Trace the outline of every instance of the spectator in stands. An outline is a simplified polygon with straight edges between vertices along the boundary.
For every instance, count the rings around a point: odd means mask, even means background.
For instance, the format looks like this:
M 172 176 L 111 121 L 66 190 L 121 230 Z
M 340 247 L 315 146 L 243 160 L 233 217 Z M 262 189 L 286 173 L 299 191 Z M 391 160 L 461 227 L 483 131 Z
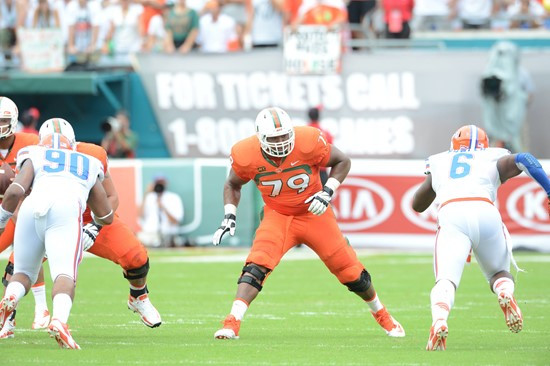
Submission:
M 166 0 L 135 0 L 135 2 L 140 4 L 143 6 L 143 10 L 142 14 L 140 18 L 140 29 L 142 32 L 142 37 L 147 37 L 150 33 L 149 31 L 150 27 L 150 23 L 152 19 L 158 19 L 159 16 L 162 17 L 164 13 L 164 11 L 167 7 Z
M 47 0 L 38 0 L 38 5 L 34 12 L 32 24 L 32 28 L 60 28 L 60 22 L 59 15 L 56 9 L 52 8 Z
M 175 246 L 177 243 L 176 237 L 178 236 L 180 224 L 184 216 L 184 209 L 182 201 L 179 195 L 173 192 L 167 190 L 167 181 L 166 177 L 158 174 L 147 188 L 144 195 L 142 203 L 139 208 L 139 213 L 141 230 L 138 234 L 138 238 L 147 246 L 160 247 Z
M 130 123 L 127 111 L 121 110 L 117 112 L 116 117 L 110 117 L 101 125 L 104 135 L 101 145 L 106 150 L 109 157 L 118 158 L 134 158 L 138 140 L 137 136 L 130 128 Z
M 29 133 L 38 135 L 39 133 L 36 127 L 40 117 L 40 113 L 38 109 L 34 107 L 32 107 L 22 113 L 21 120 L 22 128 L 19 132 Z
M 545 9 L 541 4 L 534 0 L 520 0 L 510 6 L 508 10 L 511 21 L 511 28 L 529 29 L 538 28 L 543 24 L 543 19 L 545 15 Z
M 100 8 L 98 17 L 99 21 L 98 28 L 98 38 L 96 48 L 100 50 L 105 53 L 109 52 L 108 51 L 108 47 L 105 46 L 109 44 L 106 40 L 107 36 L 109 33 L 111 28 L 110 13 L 110 9 L 111 9 L 109 0 L 99 0 Z
M 164 45 L 164 50 L 169 53 L 177 52 L 180 53 L 187 53 L 194 47 L 199 31 L 199 14 L 193 9 L 187 7 L 186 0 L 176 0 L 174 5 L 167 13 L 165 19 L 165 29 L 166 31 Z
M 365 39 L 365 31 L 364 26 L 365 18 L 367 18 L 367 26 L 370 33 L 373 33 L 371 17 L 375 10 L 377 4 L 376 0 L 350 0 L 347 6 L 348 14 L 348 20 L 350 24 L 351 30 L 351 35 L 353 39 Z
M 0 0 L 0 52 L 4 54 L 8 59 L 11 58 L 13 49 L 16 44 L 16 33 L 18 14 L 18 8 L 15 0 Z M 2 54 L 0 54 L 0 61 L 2 61 Z
M 459 20 L 458 28 L 466 29 L 490 29 L 490 24 L 491 16 L 493 9 L 493 0 L 450 0 L 451 18 Z
M 299 9 L 302 3 L 302 0 L 284 0 L 285 16 L 285 21 L 286 19 L 285 25 L 290 25 L 295 24 L 298 17 L 298 15 Z
M 79 0 L 53 0 L 53 8 L 57 10 L 60 21 L 60 27 L 62 31 L 64 43 L 66 45 L 68 45 L 69 35 L 69 18 L 72 17 L 68 14 L 73 10 L 69 9 L 74 7 Z M 98 7 L 96 0 L 88 2 L 93 3 Z
M 389 39 L 406 39 L 410 38 L 411 29 L 409 24 L 412 16 L 414 5 L 414 0 L 382 0 L 382 7 L 384 11 L 385 37 Z
M 218 0 L 211 0 L 206 6 L 207 12 L 200 17 L 199 26 L 199 33 L 197 38 L 197 42 L 200 46 L 200 51 L 208 53 L 222 53 L 239 48 L 239 41 L 237 31 L 237 25 L 234 19 L 227 15 L 220 13 L 220 5 Z
M 342 0 L 303 0 L 298 10 L 298 14 L 293 26 L 294 28 L 299 25 L 324 25 L 332 29 L 340 28 L 347 23 L 348 17 L 346 3 Z
M 510 27 L 510 22 L 509 11 L 508 9 L 515 0 L 493 0 L 493 6 L 492 15 L 490 23 L 491 25 L 491 29 L 496 30 L 508 30 Z
M 68 46 L 67 50 L 70 55 L 75 55 L 80 54 L 88 56 L 97 50 L 99 27 L 100 4 L 94 1 L 78 0 L 69 4 L 66 10 L 67 23 L 69 28 L 68 42 Z
M 163 52 L 165 48 L 164 43 L 165 43 L 166 35 L 164 20 L 164 17 L 161 15 L 154 15 L 148 23 L 148 28 L 144 40 L 144 46 L 143 51 L 148 52 Z
M 142 5 L 133 3 L 129 0 L 120 0 L 120 2 L 110 6 L 110 10 L 108 11 L 109 29 L 105 39 L 105 43 L 103 47 L 103 52 L 118 55 L 126 55 L 138 52 L 144 47 L 140 19 L 143 9 Z
M 276 47 L 282 44 L 283 40 L 283 26 L 285 23 L 285 7 L 284 0 L 252 0 L 253 10 L 251 39 L 253 47 L 257 48 L 262 47 Z
M 221 14 L 225 14 L 233 18 L 236 24 L 236 30 L 239 42 L 238 45 L 240 49 L 250 49 L 252 44 L 251 41 L 251 35 L 253 11 L 252 0 L 220 0 Z
M 414 9 L 414 13 L 412 21 L 414 30 L 423 31 L 429 31 L 450 30 L 451 26 L 449 18 L 450 10 L 448 1 L 434 0 L 415 0 Z
M 490 51 L 489 61 L 483 74 L 481 83 L 482 95 L 483 118 L 491 146 L 504 147 L 513 152 L 523 151 L 522 134 L 528 105 L 534 90 L 534 84 L 527 71 L 520 66 L 520 50 L 513 42 L 502 41 L 495 44 Z

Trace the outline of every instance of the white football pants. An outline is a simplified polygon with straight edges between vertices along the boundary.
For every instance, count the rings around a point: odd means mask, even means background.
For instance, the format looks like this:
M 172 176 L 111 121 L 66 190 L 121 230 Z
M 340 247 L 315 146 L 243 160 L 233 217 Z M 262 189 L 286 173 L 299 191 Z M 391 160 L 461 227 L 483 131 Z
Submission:
M 436 282 L 442 279 L 451 280 L 458 288 L 462 274 L 470 249 L 472 249 L 479 265 L 487 280 L 500 271 L 510 271 L 511 249 L 508 245 L 505 234 L 505 228 L 498 209 L 490 203 L 481 201 L 459 201 L 450 203 L 441 208 L 438 214 L 439 229 L 436 238 L 434 254 L 434 270 Z
M 22 273 L 28 276 L 33 284 L 36 280 L 45 254 L 47 255 L 52 282 L 60 275 L 68 276 L 76 282 L 78 266 L 82 258 L 81 234 L 82 230 L 81 205 L 76 199 L 57 200 L 47 209 L 37 213 L 37 206 L 31 194 L 21 205 L 17 219 L 14 240 L 14 273 Z

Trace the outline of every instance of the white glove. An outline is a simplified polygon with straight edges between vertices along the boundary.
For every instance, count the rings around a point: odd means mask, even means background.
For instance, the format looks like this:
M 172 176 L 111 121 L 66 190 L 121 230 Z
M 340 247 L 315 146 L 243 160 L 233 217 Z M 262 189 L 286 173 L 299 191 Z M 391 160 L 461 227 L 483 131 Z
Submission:
M 83 226 L 83 231 L 82 235 L 81 242 L 83 246 L 83 250 L 86 251 L 90 249 L 94 244 L 97 237 L 102 227 L 94 222 L 91 222 Z
M 231 213 L 225 214 L 225 215 L 220 227 L 215 231 L 212 242 L 216 246 L 220 244 L 221 240 L 225 233 L 229 232 L 231 236 L 234 236 L 236 228 L 236 215 Z
M 332 193 L 324 186 L 323 190 L 316 193 L 308 198 L 305 202 L 306 204 L 311 202 L 310 206 L 307 210 L 316 215 L 320 216 L 326 211 L 329 204 L 331 200 Z

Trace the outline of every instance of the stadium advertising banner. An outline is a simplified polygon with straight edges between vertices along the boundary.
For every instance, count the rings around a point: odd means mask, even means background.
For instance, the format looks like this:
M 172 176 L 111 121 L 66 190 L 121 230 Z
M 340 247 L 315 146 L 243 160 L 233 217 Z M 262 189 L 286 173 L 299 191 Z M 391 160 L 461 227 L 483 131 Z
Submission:
M 437 226 L 437 201 L 421 214 L 417 213 L 411 208 L 413 196 L 419 186 L 424 180 L 424 161 L 418 160 L 354 160 L 351 171 L 341 187 L 332 203 L 342 230 L 354 246 L 384 246 L 404 248 L 430 248 L 434 245 Z M 496 205 L 499 209 L 504 222 L 511 234 L 513 247 L 526 247 L 550 252 L 550 220 L 548 211 L 546 194 L 536 182 L 523 174 L 512 179 L 499 188 Z M 543 161 L 545 171 L 550 172 L 550 161 Z
M 412 52 L 398 51 L 367 54 L 355 53 L 343 54 L 341 74 L 324 75 L 289 75 L 284 70 L 282 50 L 255 50 L 250 53 L 234 53 L 219 55 L 192 54 L 183 56 L 151 54 L 137 56 L 138 70 L 172 156 L 177 157 L 226 157 L 235 142 L 254 133 L 253 123 L 258 111 L 267 106 L 278 106 L 288 111 L 297 125 L 305 123 L 308 107 L 323 105 L 321 125 L 333 134 L 335 145 L 354 158 L 423 158 L 447 148 L 451 134 L 461 125 L 473 123 L 481 124 L 480 79 L 488 59 L 488 52 Z M 530 72 L 536 84 L 536 93 L 528 111 L 529 144 L 531 153 L 540 157 L 550 157 L 550 147 L 544 136 L 550 136 L 550 124 L 546 123 L 550 96 L 550 70 L 547 66 L 548 53 L 524 53 L 522 62 Z
M 424 179 L 424 160 L 374 160 L 354 159 L 350 174 L 338 190 L 332 204 L 342 230 L 354 247 L 428 249 L 433 247 L 435 238 L 437 209 L 435 204 L 421 214 L 414 212 L 411 206 L 413 194 Z M 145 188 L 160 170 L 168 178 L 168 189 L 179 194 L 183 201 L 185 214 L 180 232 L 198 244 L 210 245 L 212 235 L 219 225 L 223 216 L 223 186 L 228 170 L 228 159 L 149 159 L 145 160 L 112 160 L 111 172 L 120 195 L 120 206 L 117 212 L 135 231 L 139 230 L 139 223 L 135 214 Z M 497 203 L 504 221 L 512 236 L 514 246 L 550 251 L 550 221 L 546 205 L 547 200 L 545 192 L 529 178 L 523 174 L 510 180 L 500 188 Z M 259 223 L 259 213 L 262 205 L 256 189 L 251 182 L 243 188 L 238 217 L 236 236 L 223 240 L 226 246 L 251 246 L 254 231 Z M 550 172 L 550 160 L 542 161 L 547 172 Z

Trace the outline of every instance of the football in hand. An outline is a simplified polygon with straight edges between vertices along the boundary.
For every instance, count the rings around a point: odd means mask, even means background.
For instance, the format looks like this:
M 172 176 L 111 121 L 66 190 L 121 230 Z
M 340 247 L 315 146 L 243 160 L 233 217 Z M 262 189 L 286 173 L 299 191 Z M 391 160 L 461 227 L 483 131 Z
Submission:
M 0 167 L 0 198 L 3 198 L 3 196 L 5 192 L 8 187 L 12 182 L 14 177 L 15 177 L 15 173 L 14 172 L 8 163 L 5 162 L 4 161 Z

